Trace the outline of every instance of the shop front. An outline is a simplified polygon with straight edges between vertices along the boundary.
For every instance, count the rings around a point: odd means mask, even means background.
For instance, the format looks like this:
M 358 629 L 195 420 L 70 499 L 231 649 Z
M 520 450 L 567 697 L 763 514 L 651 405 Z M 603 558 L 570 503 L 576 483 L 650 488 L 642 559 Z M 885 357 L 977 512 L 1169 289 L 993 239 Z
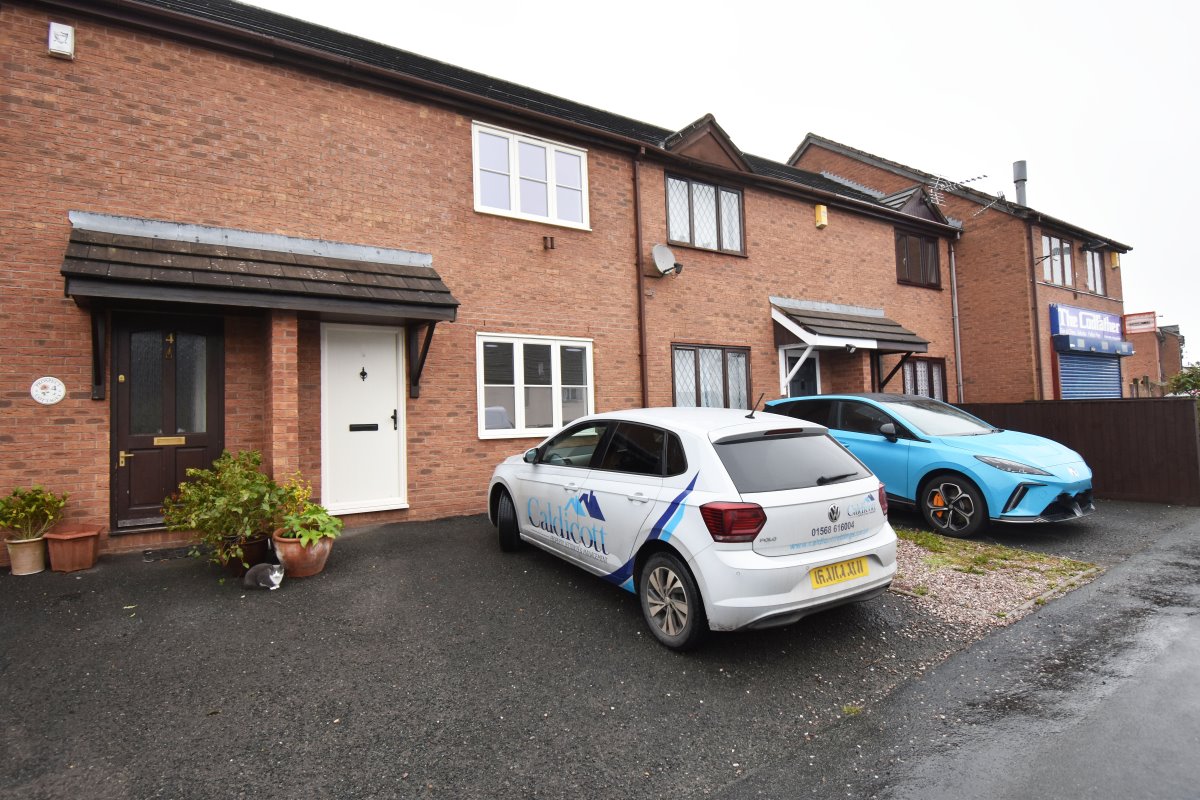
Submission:
M 1056 391 L 1058 399 L 1101 399 L 1122 397 L 1123 389 L 1121 366 L 1121 358 L 1135 354 L 1132 344 L 1122 338 L 1123 332 L 1120 315 L 1052 303 L 1049 308 L 1051 340 L 1054 352 Z

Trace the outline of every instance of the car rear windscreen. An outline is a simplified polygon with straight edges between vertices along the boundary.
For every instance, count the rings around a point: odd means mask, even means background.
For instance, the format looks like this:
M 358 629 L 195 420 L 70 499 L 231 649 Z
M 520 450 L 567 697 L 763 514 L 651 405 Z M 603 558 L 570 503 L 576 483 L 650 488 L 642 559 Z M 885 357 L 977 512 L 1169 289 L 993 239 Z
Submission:
M 869 472 L 858 460 L 828 435 L 790 435 L 748 438 L 716 443 L 715 449 L 738 490 L 742 494 L 800 489 L 858 479 L 867 476 Z

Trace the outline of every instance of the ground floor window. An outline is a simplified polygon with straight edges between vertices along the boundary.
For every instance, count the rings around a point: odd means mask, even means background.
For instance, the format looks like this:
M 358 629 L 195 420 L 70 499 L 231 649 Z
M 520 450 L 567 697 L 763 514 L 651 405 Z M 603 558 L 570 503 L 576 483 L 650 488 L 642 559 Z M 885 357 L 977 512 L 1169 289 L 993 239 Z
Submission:
M 496 438 L 543 435 L 591 412 L 594 408 L 592 372 L 592 341 L 586 339 L 479 334 L 477 338 L 477 391 L 479 434 L 481 438 Z
M 928 397 L 945 401 L 945 359 L 929 358 L 910 358 L 905 361 L 902 369 L 904 382 L 904 393 Z
M 674 405 L 684 407 L 712 407 L 749 408 L 749 349 L 713 346 L 673 345 L 673 367 Z

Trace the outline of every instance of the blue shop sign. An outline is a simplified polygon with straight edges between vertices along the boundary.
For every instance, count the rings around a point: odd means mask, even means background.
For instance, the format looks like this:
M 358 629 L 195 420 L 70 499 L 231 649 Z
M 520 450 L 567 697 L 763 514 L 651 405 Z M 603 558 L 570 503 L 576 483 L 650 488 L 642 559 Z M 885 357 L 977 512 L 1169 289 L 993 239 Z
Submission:
M 1120 315 L 1056 304 L 1050 304 L 1050 323 L 1052 336 L 1064 335 L 1068 336 L 1100 339 L 1116 342 L 1122 341 L 1122 328 Z
M 1054 349 L 1060 353 L 1086 353 L 1102 355 L 1123 356 L 1129 356 L 1134 354 L 1134 349 L 1132 343 L 1127 341 L 1115 341 L 1101 338 L 1060 334 L 1051 336 Z

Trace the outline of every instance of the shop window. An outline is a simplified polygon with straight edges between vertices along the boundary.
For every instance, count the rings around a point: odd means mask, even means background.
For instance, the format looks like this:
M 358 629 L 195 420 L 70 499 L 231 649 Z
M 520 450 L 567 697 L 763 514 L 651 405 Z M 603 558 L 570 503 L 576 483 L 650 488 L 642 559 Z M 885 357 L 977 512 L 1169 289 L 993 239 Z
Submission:
M 895 231 L 896 249 L 897 282 L 905 284 L 934 287 L 940 287 L 939 241 L 937 237 L 929 237 L 909 232 Z
M 591 412 L 594 408 L 592 380 L 592 342 L 587 340 L 531 336 L 527 337 L 481 334 L 477 338 L 477 387 L 479 431 L 480 438 L 504 438 L 524 436 L 541 436 Z
M 1042 250 L 1043 280 L 1050 284 L 1069 287 L 1074 285 L 1074 281 L 1072 257 L 1072 242 L 1054 236 L 1042 235 Z
M 904 393 L 932 398 L 945 401 L 945 360 L 932 358 L 909 358 L 904 362 L 902 370 L 904 383 Z
M 1105 295 L 1105 282 L 1103 265 L 1105 253 L 1090 250 L 1085 252 L 1087 272 L 1087 290 L 1100 295 Z
M 712 407 L 749 408 L 749 349 L 743 348 L 707 347 L 676 344 L 673 348 L 673 369 L 674 405 L 684 407 Z
M 742 193 L 737 190 L 668 175 L 667 189 L 668 240 L 673 243 L 692 245 L 699 248 L 738 253 L 743 253 L 742 230 Z
M 582 149 L 501 129 L 474 124 L 472 128 L 473 142 L 475 207 L 477 211 L 580 228 L 588 228 L 587 151 Z

